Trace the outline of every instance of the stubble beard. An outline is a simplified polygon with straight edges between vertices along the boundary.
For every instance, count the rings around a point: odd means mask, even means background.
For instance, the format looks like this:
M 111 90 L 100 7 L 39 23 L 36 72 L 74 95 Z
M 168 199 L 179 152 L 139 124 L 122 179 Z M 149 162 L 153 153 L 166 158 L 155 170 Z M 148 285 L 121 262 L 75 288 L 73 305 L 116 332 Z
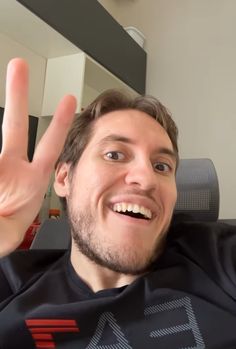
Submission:
M 129 246 L 123 246 L 118 248 L 110 241 L 105 241 L 102 236 L 96 228 L 96 224 L 94 219 L 89 210 L 89 209 L 84 212 L 77 211 L 75 212 L 71 206 L 70 201 L 68 199 L 67 213 L 72 235 L 75 245 L 79 251 L 81 253 L 87 257 L 88 259 L 96 264 L 118 273 L 129 275 L 138 275 L 143 274 L 151 270 L 154 263 L 163 250 L 166 238 L 166 233 L 169 227 L 169 225 L 158 234 L 157 240 L 155 246 L 149 251 L 140 250 L 138 251 L 133 249 Z

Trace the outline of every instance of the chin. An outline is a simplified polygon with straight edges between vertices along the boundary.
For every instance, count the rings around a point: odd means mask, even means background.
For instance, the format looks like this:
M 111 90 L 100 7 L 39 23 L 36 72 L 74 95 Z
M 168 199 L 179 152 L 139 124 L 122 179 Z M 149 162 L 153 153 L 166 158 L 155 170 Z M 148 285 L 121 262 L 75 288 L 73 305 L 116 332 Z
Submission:
M 109 253 L 103 256 L 93 256 L 92 260 L 99 265 L 114 272 L 122 274 L 131 275 L 139 275 L 145 273 L 150 270 L 153 263 L 153 259 L 149 258 L 144 260 L 143 254 L 140 256 L 136 254 L 131 254 L 127 255 L 123 250 L 123 253 L 112 253 L 112 257 Z
M 132 244 L 130 243 L 114 245 L 114 242 L 110 242 L 110 244 L 105 244 L 98 241 L 95 242 L 90 240 L 89 244 L 87 244 L 87 241 L 82 241 L 78 235 L 77 236 L 73 236 L 75 244 L 80 252 L 84 255 L 90 260 L 98 265 L 110 270 L 114 272 L 129 275 L 140 275 L 146 273 L 152 269 L 154 263 L 161 253 L 163 249 L 164 239 L 158 239 L 158 242 L 154 248 L 148 249 L 144 249 L 141 244 Z
M 110 265 L 110 269 L 127 274 L 134 275 L 138 275 L 146 273 L 150 271 L 153 267 L 155 263 L 158 258 L 162 253 L 165 246 L 166 238 L 166 230 L 163 230 L 163 233 L 160 233 L 157 238 L 156 241 L 147 247 L 148 243 L 146 241 L 146 248 L 142 239 L 139 241 L 135 240 L 127 242 L 126 244 L 119 248 L 118 253 L 114 253 L 110 257 L 110 261 L 116 257 L 116 262 L 114 265 Z
M 163 228 L 160 223 L 155 231 L 155 228 L 149 229 L 145 228 L 141 231 L 137 228 L 127 231 L 118 227 L 118 230 L 105 226 L 100 226 L 97 221 L 96 225 L 94 219 L 89 212 L 89 211 L 84 214 L 68 209 L 68 214 L 71 228 L 72 236 L 75 245 L 80 253 L 87 257 L 91 262 L 118 273 L 133 275 L 139 275 L 145 273 L 152 268 L 153 264 L 162 251 L 167 229 L 161 229 Z

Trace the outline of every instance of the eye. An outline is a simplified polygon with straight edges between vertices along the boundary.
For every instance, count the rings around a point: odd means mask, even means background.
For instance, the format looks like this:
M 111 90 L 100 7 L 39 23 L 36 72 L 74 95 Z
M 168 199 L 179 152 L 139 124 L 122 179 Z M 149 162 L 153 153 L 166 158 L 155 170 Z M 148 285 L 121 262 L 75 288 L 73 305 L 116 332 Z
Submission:
M 111 160 L 123 160 L 125 156 L 124 155 L 122 152 L 116 151 L 110 151 L 106 153 L 105 156 L 107 158 Z
M 163 173 L 171 172 L 172 169 L 170 165 L 166 163 L 160 162 L 158 162 L 154 164 L 154 169 L 158 172 L 165 172 Z

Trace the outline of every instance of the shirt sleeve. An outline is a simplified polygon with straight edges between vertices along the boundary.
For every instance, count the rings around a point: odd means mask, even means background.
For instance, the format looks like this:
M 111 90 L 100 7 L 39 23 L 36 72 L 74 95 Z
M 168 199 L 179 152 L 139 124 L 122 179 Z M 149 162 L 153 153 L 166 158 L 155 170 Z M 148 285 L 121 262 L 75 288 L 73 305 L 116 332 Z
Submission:
M 236 300 L 236 226 L 215 222 L 217 223 L 189 222 L 184 222 L 176 224 L 170 233 L 170 248 L 174 249 L 191 260 L 201 268 L 222 288 L 234 299 Z
M 1 263 L 0 265 L 0 304 L 9 297 L 13 294 L 12 290 L 5 274 L 2 268 Z
M 0 310 L 4 301 L 9 297 L 13 296 L 27 286 L 36 280 L 55 262 L 61 257 L 65 254 L 65 250 L 17 250 L 9 255 L 0 259 Z

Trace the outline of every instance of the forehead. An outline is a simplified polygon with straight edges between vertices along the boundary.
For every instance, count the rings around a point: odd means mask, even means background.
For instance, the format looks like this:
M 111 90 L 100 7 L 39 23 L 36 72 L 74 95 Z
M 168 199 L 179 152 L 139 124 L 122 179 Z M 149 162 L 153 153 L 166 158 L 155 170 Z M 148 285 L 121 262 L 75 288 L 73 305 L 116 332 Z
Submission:
M 153 118 L 149 115 L 144 112 L 136 110 L 131 109 L 125 110 L 114 111 L 106 114 L 97 119 L 94 124 L 93 129 L 92 136 L 90 142 L 99 142 L 104 139 L 108 139 L 109 135 L 116 134 L 128 138 L 135 143 L 138 142 L 143 142 L 146 144 L 153 144 L 154 146 L 167 147 L 173 150 L 172 143 L 167 133 L 163 127 Z

